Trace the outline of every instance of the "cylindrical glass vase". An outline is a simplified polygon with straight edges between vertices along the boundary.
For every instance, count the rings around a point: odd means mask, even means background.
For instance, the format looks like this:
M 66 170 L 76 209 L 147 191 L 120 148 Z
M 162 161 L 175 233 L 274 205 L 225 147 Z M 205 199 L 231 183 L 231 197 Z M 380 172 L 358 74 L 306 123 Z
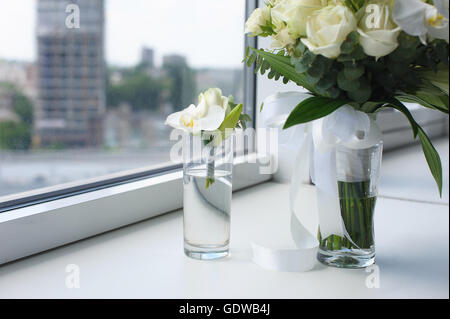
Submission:
M 383 144 L 381 142 L 372 147 L 363 149 L 353 149 L 342 146 L 338 146 L 336 150 L 336 158 L 337 180 L 341 215 L 346 231 L 346 236 L 332 235 L 326 238 L 321 237 L 320 228 L 318 237 L 320 243 L 318 255 L 318 260 L 327 265 L 342 268 L 363 268 L 372 265 L 375 259 L 374 214 L 377 195 Z
M 234 137 L 233 133 L 220 143 L 215 143 L 209 135 L 204 133 L 200 135 L 185 135 L 183 140 L 184 176 L 183 202 L 184 210 L 183 224 L 184 228 L 184 251 L 186 255 L 192 258 L 204 260 L 210 260 L 225 257 L 229 252 L 230 230 L 230 221 L 232 190 L 233 144 Z

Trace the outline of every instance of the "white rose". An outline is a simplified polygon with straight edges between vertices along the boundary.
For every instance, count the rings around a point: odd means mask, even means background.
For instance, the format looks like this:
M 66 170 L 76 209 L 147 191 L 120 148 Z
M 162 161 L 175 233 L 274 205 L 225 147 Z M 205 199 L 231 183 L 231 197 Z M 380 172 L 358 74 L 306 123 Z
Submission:
M 272 37 L 273 41 L 270 47 L 283 48 L 290 44 L 294 44 L 299 37 L 306 35 L 306 21 L 308 16 L 314 11 L 322 8 L 322 0 L 281 0 L 274 2 L 275 6 L 271 9 L 271 20 L 275 33 Z
M 301 41 L 307 46 L 309 50 L 316 54 L 320 54 L 329 58 L 337 58 L 340 54 L 340 46 L 345 40 L 349 33 L 356 30 L 357 24 L 356 19 L 352 11 L 348 7 L 338 4 L 336 5 L 330 5 L 319 10 L 314 11 L 310 17 L 308 17 L 306 28 L 307 34 L 307 38 L 302 38 Z
M 275 31 L 279 31 L 287 27 L 288 31 L 292 38 L 296 39 L 302 36 L 306 36 L 306 25 L 307 17 L 311 15 L 313 11 L 317 10 L 323 7 L 323 0 L 282 0 L 277 2 L 271 12 L 272 22 L 275 26 Z
M 319 9 L 323 8 L 323 0 L 298 0 L 300 1 L 291 0 L 291 9 L 286 13 L 287 19 L 287 25 L 290 33 L 293 37 L 298 38 L 302 36 L 306 36 L 306 28 L 307 18 L 315 11 Z
M 421 1 L 419 0 L 396 0 L 393 15 L 393 19 L 403 31 L 410 35 L 419 37 L 423 44 L 426 44 L 427 38 L 438 39 L 442 39 L 449 42 L 448 0 L 435 0 L 437 7 Z
M 296 42 L 296 39 L 291 36 L 288 29 L 284 28 L 280 30 L 274 35 L 272 35 L 272 40 L 271 47 L 274 48 L 283 48 L 287 46 Z
M 394 23 L 392 19 L 390 6 L 386 1 L 380 0 L 378 1 L 373 1 L 365 6 L 363 9 L 364 14 L 360 21 L 358 31 L 360 35 L 360 43 L 364 51 L 367 55 L 376 57 L 377 58 L 385 56 L 394 51 L 398 46 L 398 37 L 402 29 Z
M 199 104 L 196 106 L 192 104 L 184 110 L 169 115 L 166 120 L 165 124 L 172 126 L 174 128 L 184 130 L 194 134 L 198 134 L 202 131 L 213 131 L 219 128 L 225 117 L 230 111 L 229 102 L 227 97 L 222 96 L 222 91 L 217 88 L 212 88 L 199 95 Z
M 265 7 L 261 8 L 258 8 L 254 10 L 245 24 L 245 33 L 251 33 L 252 36 L 258 36 L 264 33 L 264 32 L 261 27 L 262 26 L 266 26 L 271 20 L 271 11 L 269 7 Z

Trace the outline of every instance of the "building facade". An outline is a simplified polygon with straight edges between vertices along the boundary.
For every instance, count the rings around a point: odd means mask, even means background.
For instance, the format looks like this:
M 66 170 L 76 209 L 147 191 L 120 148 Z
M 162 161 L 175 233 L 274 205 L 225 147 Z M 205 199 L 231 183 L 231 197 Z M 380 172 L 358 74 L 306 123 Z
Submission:
M 78 0 L 74 1 L 58 0 L 38 0 L 37 9 L 37 74 L 38 96 L 35 117 L 35 134 L 40 145 L 61 144 L 68 147 L 77 147 L 96 146 L 103 142 L 103 131 L 102 124 L 105 111 L 105 72 L 104 49 L 104 0 Z

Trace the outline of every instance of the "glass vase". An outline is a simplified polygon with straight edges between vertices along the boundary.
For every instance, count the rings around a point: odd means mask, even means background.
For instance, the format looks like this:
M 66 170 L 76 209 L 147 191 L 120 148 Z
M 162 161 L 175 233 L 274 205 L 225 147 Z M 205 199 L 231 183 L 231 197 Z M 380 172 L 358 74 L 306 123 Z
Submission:
M 363 268 L 372 265 L 375 259 L 374 215 L 382 155 L 383 143 L 379 142 L 376 146 L 364 149 L 353 149 L 342 146 L 338 146 L 336 150 L 336 159 L 337 181 L 341 215 L 346 231 L 346 237 L 332 235 L 326 238 L 322 238 L 319 228 L 319 245 L 318 260 L 327 265 L 342 268 Z
M 184 233 L 184 251 L 186 255 L 194 259 L 209 260 L 225 257 L 229 252 L 230 230 L 230 221 L 232 190 L 233 144 L 234 136 L 232 134 L 219 144 L 215 143 L 210 135 L 205 133 L 200 135 L 185 135 L 183 142 L 183 157 L 184 161 L 183 180 L 183 205 L 184 213 L 183 217 Z

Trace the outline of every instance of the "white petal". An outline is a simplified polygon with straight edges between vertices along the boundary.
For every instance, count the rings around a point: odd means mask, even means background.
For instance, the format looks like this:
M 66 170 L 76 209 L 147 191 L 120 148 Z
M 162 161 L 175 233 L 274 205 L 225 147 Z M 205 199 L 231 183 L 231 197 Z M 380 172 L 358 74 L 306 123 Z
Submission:
M 446 41 L 448 44 L 449 40 L 449 28 L 448 19 L 443 25 L 439 27 L 435 27 L 428 25 L 427 24 L 427 29 L 430 36 L 435 39 L 442 39 Z
M 393 19 L 396 24 L 404 31 L 408 34 L 415 36 L 420 36 L 426 34 L 427 30 L 425 26 L 425 14 L 427 9 L 432 6 L 418 0 L 396 0 L 394 9 L 393 14 Z
M 198 106 L 196 107 L 194 113 L 195 111 L 195 116 L 199 118 L 203 117 L 207 114 L 208 110 L 208 105 L 206 102 L 205 98 L 202 98 L 199 102 Z
M 209 106 L 214 105 L 219 105 L 222 103 L 220 103 L 222 99 L 222 92 L 220 89 L 216 88 L 211 88 L 204 92 L 204 95 L 206 102 Z
M 177 129 L 184 128 L 181 124 L 181 122 L 180 120 L 182 115 L 184 111 L 179 111 L 181 112 L 176 112 L 169 115 L 166 120 L 165 123 L 165 124 Z
M 341 51 L 340 48 L 340 44 L 333 44 L 327 45 L 320 47 L 316 46 L 307 39 L 302 37 L 301 41 L 307 46 L 309 50 L 315 54 L 320 54 L 328 58 L 332 59 L 338 57 Z
M 391 53 L 398 47 L 398 43 L 397 38 L 401 31 L 400 27 L 392 30 L 377 30 L 365 32 L 361 29 L 358 29 L 358 33 L 360 34 L 360 43 L 364 51 L 367 55 L 376 57 L 377 58 L 385 56 Z
M 198 125 L 199 129 L 207 131 L 210 131 L 218 129 L 222 123 L 225 117 L 225 110 L 222 106 L 216 105 L 212 105 L 209 107 L 209 111 L 206 117 L 197 120 Z
M 223 107 L 225 110 L 225 115 L 228 115 L 231 111 L 229 104 L 229 99 L 226 97 L 224 97 L 223 100 Z

